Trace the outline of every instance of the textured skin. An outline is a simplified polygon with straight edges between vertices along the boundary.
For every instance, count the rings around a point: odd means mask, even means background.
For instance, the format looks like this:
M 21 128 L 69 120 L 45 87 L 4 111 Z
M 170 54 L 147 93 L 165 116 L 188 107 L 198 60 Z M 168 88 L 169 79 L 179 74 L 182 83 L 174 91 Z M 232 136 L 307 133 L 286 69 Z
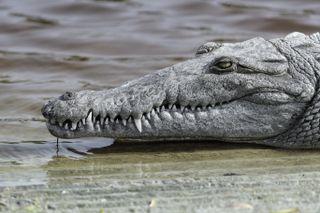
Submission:
M 320 148 L 319 124 L 320 110 L 318 87 L 320 64 L 320 37 L 319 33 L 308 36 L 301 33 L 292 33 L 283 38 L 268 40 L 261 38 L 254 38 L 240 43 L 220 43 L 208 42 L 199 48 L 195 58 L 186 61 L 158 71 L 127 83 L 112 90 L 68 92 L 56 99 L 51 100 L 43 107 L 42 112 L 47 119 L 47 125 L 50 132 L 57 137 L 68 138 L 91 136 L 101 136 L 119 139 L 144 140 L 219 140 L 256 143 L 289 148 Z

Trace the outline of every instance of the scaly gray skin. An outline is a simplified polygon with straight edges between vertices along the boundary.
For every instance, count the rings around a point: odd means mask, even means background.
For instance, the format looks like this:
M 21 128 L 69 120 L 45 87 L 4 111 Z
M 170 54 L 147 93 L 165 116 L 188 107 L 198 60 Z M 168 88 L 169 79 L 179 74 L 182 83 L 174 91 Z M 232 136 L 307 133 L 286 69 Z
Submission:
M 47 119 L 47 127 L 53 135 L 62 138 L 72 138 L 90 136 L 101 136 L 128 140 L 218 140 L 256 143 L 289 148 L 320 148 L 319 120 L 320 116 L 319 77 L 320 65 L 320 33 L 307 36 L 301 33 L 292 33 L 284 38 L 268 40 L 259 37 L 238 43 L 219 43 L 209 42 L 199 48 L 195 58 L 186 61 L 158 71 L 127 83 L 112 90 L 68 92 L 56 99 L 50 101 L 43 107 L 42 112 Z

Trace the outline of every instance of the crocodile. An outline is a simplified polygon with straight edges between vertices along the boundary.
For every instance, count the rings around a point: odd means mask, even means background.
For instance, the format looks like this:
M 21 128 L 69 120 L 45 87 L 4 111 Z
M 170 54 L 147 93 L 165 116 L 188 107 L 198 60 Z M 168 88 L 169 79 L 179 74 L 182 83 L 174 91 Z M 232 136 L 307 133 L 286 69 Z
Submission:
M 258 37 L 240 42 L 230 43 L 207 42 L 198 48 L 194 57 L 187 60 L 127 82 L 120 86 L 112 89 L 93 91 L 94 90 L 69 91 L 57 98 L 49 100 L 42 108 L 42 113 L 46 120 L 47 128 L 52 135 L 61 138 L 94 137 L 107 137 L 119 140 L 166 141 L 177 140 L 203 140 L 253 143 L 285 148 L 305 149 L 320 148 L 320 132 L 319 128 L 320 114 L 319 76 L 320 70 L 320 32 L 309 35 L 297 32 L 293 32 L 281 38 L 269 39 Z

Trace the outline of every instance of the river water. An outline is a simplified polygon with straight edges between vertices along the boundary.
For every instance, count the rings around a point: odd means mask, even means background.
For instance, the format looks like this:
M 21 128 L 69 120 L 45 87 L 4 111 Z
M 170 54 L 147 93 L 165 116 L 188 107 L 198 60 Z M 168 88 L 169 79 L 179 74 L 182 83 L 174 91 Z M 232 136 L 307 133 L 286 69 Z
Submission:
M 11 187 L 31 185 L 46 185 L 48 181 L 47 170 L 43 168 L 53 161 L 86 159 L 88 154 L 92 157 L 111 144 L 113 139 L 91 139 L 63 140 L 57 148 L 55 138 L 48 133 L 40 109 L 49 98 L 55 97 L 68 90 L 95 89 L 113 88 L 124 82 L 192 57 L 197 47 L 207 41 L 235 42 L 258 36 L 269 38 L 283 36 L 293 31 L 299 31 L 307 34 L 320 31 L 320 3 L 316 0 L 275 0 L 265 1 L 243 0 L 163 0 L 159 1 L 141 0 L 22 0 L 0 0 L 0 167 L 4 172 L 0 172 L 0 187 Z M 28 172 L 23 170 L 29 168 Z

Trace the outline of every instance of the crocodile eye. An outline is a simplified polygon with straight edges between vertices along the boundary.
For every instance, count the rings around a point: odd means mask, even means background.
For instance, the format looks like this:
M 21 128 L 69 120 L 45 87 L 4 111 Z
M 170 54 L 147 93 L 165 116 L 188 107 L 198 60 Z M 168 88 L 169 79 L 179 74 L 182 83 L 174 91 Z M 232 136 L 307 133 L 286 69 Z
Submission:
M 225 74 L 236 71 L 237 69 L 236 62 L 233 61 L 235 60 L 228 58 L 221 58 L 217 60 L 216 60 L 212 63 L 209 65 L 208 70 L 210 73 L 221 74 Z
M 221 61 L 217 63 L 214 65 L 218 68 L 224 70 L 222 69 L 227 69 L 232 67 L 233 63 L 230 61 Z

